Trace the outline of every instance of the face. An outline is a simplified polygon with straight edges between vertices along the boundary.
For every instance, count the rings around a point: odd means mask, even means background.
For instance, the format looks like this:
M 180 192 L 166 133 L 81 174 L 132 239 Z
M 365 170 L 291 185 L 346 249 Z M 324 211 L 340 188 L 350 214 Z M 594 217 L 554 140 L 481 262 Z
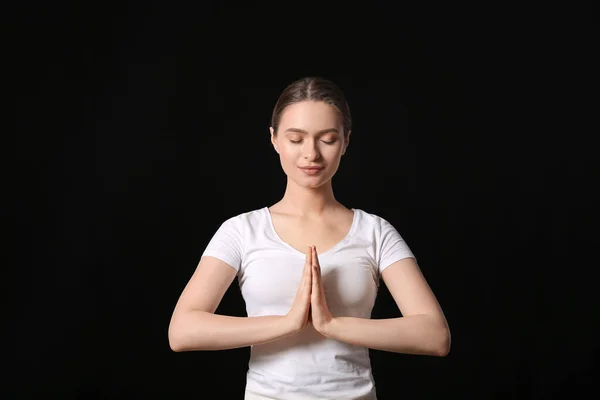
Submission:
M 282 167 L 289 179 L 304 187 L 317 187 L 329 182 L 338 169 L 341 157 L 345 152 L 349 140 L 344 140 L 342 118 L 336 108 L 324 102 L 304 101 L 292 105 L 286 108 L 281 117 L 277 136 L 271 127 L 271 140 L 275 149 L 279 155 Z M 316 167 L 321 169 L 315 170 L 307 170 L 302 167 Z

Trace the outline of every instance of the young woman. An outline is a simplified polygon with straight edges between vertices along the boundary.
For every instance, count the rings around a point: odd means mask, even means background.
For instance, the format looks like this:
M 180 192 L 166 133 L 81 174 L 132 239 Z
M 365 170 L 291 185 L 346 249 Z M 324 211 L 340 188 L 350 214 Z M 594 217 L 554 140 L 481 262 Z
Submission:
M 246 399 L 377 399 L 369 357 L 368 348 L 401 353 L 446 356 L 450 347 L 450 334 L 448 324 L 437 300 L 421 272 L 413 254 L 396 229 L 386 219 L 359 209 L 349 209 L 336 200 L 332 186 L 332 179 L 349 144 L 351 124 L 349 107 L 340 89 L 328 80 L 311 77 L 296 81 L 286 88 L 275 105 L 270 128 L 271 141 L 287 177 L 287 186 L 282 199 L 276 204 L 232 217 L 223 223 L 209 242 L 194 273 L 177 302 L 169 328 L 170 347 L 175 351 L 214 350 L 252 346 L 246 385 Z M 236 317 L 214 314 L 225 292 L 237 276 L 249 317 Z M 402 313 L 402 318 L 370 319 L 380 280 L 384 281 Z

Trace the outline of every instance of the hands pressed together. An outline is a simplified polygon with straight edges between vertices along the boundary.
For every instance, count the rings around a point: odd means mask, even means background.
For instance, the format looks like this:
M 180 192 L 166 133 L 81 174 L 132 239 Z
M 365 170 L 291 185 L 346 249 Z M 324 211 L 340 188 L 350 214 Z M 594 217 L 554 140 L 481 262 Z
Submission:
M 321 278 L 321 270 L 315 245 L 309 246 L 306 257 L 302 280 L 291 308 L 286 317 L 292 322 L 294 330 L 298 331 L 302 329 L 311 322 L 316 330 L 325 335 L 328 326 L 333 319 L 327 305 Z

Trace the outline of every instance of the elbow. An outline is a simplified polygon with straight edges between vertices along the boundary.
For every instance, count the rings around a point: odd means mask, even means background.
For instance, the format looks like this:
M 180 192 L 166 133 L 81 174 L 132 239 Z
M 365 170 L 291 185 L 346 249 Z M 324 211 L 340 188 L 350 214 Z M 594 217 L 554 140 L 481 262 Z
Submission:
M 186 351 L 186 348 L 181 341 L 174 340 L 171 336 L 169 339 L 169 343 L 170 349 L 174 352 L 181 352 Z
M 171 324 L 169 327 L 168 335 L 168 339 L 170 348 L 173 352 L 181 352 L 189 350 L 186 344 L 183 333 L 182 333 L 180 328 Z
M 449 327 L 445 320 L 434 319 L 430 319 L 427 324 L 420 333 L 416 339 L 419 343 L 418 354 L 439 357 L 445 357 L 449 354 L 451 345 L 451 337 Z
M 168 340 L 170 349 L 174 352 L 182 352 L 204 350 L 208 350 L 212 349 L 211 342 L 207 340 L 207 335 L 197 328 L 199 324 L 195 321 L 191 321 L 188 319 L 179 317 L 171 323 L 168 330 Z
M 432 355 L 436 356 L 437 357 L 445 357 L 449 354 L 450 350 L 450 345 L 448 344 L 444 344 L 446 345 L 439 346 L 439 347 L 435 349 L 434 353 Z
M 185 348 L 181 340 L 178 339 L 175 335 L 170 332 L 169 333 L 169 337 L 168 337 L 170 349 L 174 352 L 180 352 L 185 351 Z
M 440 357 L 444 357 L 448 355 L 450 351 L 451 345 L 451 337 L 449 329 L 446 325 L 441 331 L 436 341 L 436 345 L 432 352 L 434 356 Z

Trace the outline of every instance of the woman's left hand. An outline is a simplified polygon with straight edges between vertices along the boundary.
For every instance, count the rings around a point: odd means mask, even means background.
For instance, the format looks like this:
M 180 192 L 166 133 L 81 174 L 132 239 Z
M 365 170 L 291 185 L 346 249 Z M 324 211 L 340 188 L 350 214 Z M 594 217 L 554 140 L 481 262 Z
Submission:
M 327 328 L 333 319 L 332 315 L 328 308 L 325 295 L 324 289 L 322 284 L 320 264 L 318 258 L 317 251 L 315 246 L 311 246 L 312 256 L 312 281 L 311 304 L 311 321 L 315 329 L 322 334 L 326 336 Z

